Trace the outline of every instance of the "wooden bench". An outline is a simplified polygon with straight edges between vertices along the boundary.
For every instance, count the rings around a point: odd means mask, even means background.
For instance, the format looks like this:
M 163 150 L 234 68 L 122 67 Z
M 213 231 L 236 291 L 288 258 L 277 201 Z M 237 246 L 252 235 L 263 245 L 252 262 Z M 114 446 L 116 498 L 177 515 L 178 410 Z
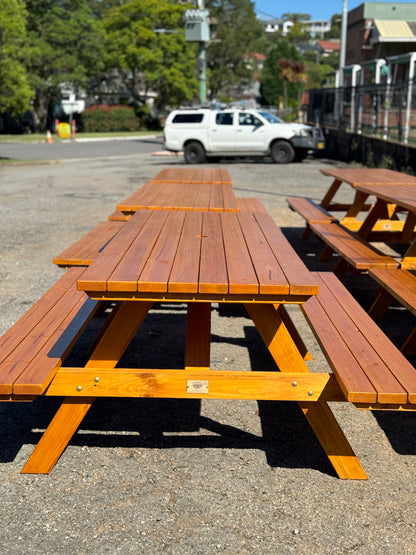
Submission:
M 380 287 L 379 294 L 369 310 L 369 314 L 373 319 L 378 320 L 382 318 L 393 301 L 395 299 L 413 314 L 416 316 L 416 275 L 406 270 L 400 269 L 370 269 L 368 273 L 370 277 L 376 281 Z M 415 327 L 401 348 L 402 351 L 413 355 L 416 351 L 416 329 Z
M 338 275 L 343 275 L 349 263 L 354 269 L 361 271 L 372 268 L 397 268 L 400 264 L 391 257 L 383 253 L 358 236 L 354 234 L 339 224 L 335 223 L 310 223 L 310 230 L 326 243 L 326 247 L 319 258 L 320 261 L 328 261 L 331 257 L 333 252 L 336 252 L 341 258 L 334 271 Z
M 89 266 L 96 256 L 114 237 L 125 223 L 122 221 L 103 221 L 71 246 L 66 249 L 60 254 L 53 259 L 54 263 L 62 267 L 75 266 Z
M 338 219 L 329 213 L 329 212 L 309 198 L 297 197 L 290 197 L 286 199 L 290 208 L 306 220 L 306 229 L 302 232 L 301 238 L 305 239 L 309 237 L 311 233 L 310 226 L 311 223 L 337 223 Z
M 355 404 L 360 408 L 383 408 L 395 410 L 400 406 L 406 405 L 408 409 L 416 410 L 416 370 L 380 329 L 374 321 L 356 301 L 332 272 L 318 272 L 313 274 L 319 284 L 319 294 L 302 305 L 302 309 L 310 325 L 347 400 Z
M 97 302 L 92 300 L 84 293 L 76 290 L 76 283 L 85 268 L 70 268 L 0 339 L 0 400 L 28 400 L 44 393 L 58 369 L 97 308 Z

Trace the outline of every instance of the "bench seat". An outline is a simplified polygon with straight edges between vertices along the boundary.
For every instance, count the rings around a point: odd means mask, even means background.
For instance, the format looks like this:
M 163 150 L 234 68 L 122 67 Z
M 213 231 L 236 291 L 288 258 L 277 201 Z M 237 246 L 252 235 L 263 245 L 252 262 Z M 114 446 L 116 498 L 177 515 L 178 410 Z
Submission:
M 397 268 L 400 264 L 390 256 L 386 255 L 361 238 L 349 231 L 341 225 L 334 223 L 311 223 L 310 228 L 320 239 L 326 243 L 327 247 L 323 252 L 320 258 L 322 261 L 327 260 L 334 250 L 345 262 L 357 270 L 367 270 L 371 268 Z M 335 271 L 339 276 L 345 268 L 345 264 L 339 264 Z
M 319 294 L 302 305 L 302 309 L 310 325 L 347 400 L 366 408 L 388 408 L 395 409 L 399 405 L 412 405 L 416 410 L 416 370 L 390 340 L 385 335 L 334 274 L 330 272 L 315 272 L 313 277 L 319 282 Z
M 114 237 L 119 231 L 124 224 L 124 221 L 103 221 L 60 254 L 54 258 L 53 262 L 61 267 L 76 266 L 86 266 L 90 265 L 96 256 Z
M 51 380 L 97 308 L 97 302 L 92 300 L 84 293 L 76 290 L 76 283 L 85 268 L 70 268 L 0 339 L 0 400 L 18 400 L 19 395 L 35 397 L 44 393 Z
M 325 223 L 338 222 L 338 219 L 332 215 L 323 208 L 317 204 L 310 198 L 296 197 L 290 197 L 286 199 L 290 208 L 306 220 L 307 224 L 312 223 Z

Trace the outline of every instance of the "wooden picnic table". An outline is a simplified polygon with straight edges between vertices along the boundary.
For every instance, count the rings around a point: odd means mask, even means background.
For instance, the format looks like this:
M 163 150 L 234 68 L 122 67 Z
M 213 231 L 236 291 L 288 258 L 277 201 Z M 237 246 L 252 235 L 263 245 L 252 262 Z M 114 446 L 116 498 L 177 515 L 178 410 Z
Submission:
M 320 204 L 325 210 L 332 211 L 345 211 L 347 215 L 340 221 L 344 226 L 353 231 L 357 231 L 362 223 L 355 218 L 359 212 L 368 211 L 372 208 L 372 204 L 366 204 L 365 201 L 369 195 L 364 196 L 359 189 L 359 186 L 376 185 L 396 186 L 401 185 L 416 186 L 416 177 L 411 176 L 394 170 L 374 168 L 326 168 L 320 170 L 322 174 L 333 178 L 333 182 L 324 196 Z M 338 203 L 334 202 L 334 198 L 343 182 L 356 189 L 354 201 L 351 203 Z M 377 228 L 382 230 L 382 222 Z
M 304 347 L 284 309 L 287 304 L 301 305 L 319 293 L 318 280 L 304 265 L 268 213 L 243 211 L 238 213 L 181 211 L 138 211 L 123 226 L 78 279 L 78 289 L 87 293 L 92 300 L 114 302 L 115 306 L 85 367 L 61 367 L 56 373 L 45 394 L 66 397 L 23 469 L 24 473 L 47 473 L 52 469 L 96 397 L 148 397 L 257 399 L 298 401 L 306 417 L 339 476 L 345 478 L 366 478 L 365 473 L 334 417 L 326 400 L 346 400 L 331 373 L 311 373 L 306 365 Z M 210 316 L 212 303 L 243 303 L 276 363 L 276 372 L 254 372 L 238 370 L 216 371 L 210 369 Z M 188 309 L 185 355 L 185 368 L 176 370 L 160 369 L 126 369 L 116 367 L 123 353 L 153 305 L 157 301 L 187 303 Z
M 416 187 L 412 184 L 404 184 L 393 186 L 383 184 L 357 185 L 357 189 L 361 194 L 359 202 L 363 203 L 368 196 L 375 196 L 377 200 L 374 206 L 360 226 L 358 234 L 368 240 L 382 240 L 387 243 L 409 243 L 409 248 L 406 252 L 401 263 L 401 268 L 416 269 L 416 237 L 415 233 L 416 223 Z M 380 232 L 374 233 L 376 226 L 383 222 L 383 228 L 384 232 L 382 236 Z M 405 220 L 399 220 L 398 216 L 400 212 L 405 213 Z
M 151 179 L 151 183 L 198 183 L 228 185 L 232 184 L 231 178 L 228 170 L 224 168 L 163 168 L 155 177 Z
M 117 205 L 117 210 L 125 214 L 131 214 L 141 209 L 156 210 L 178 210 L 201 211 L 234 212 L 238 211 L 237 203 L 232 186 L 229 184 L 223 184 L 164 182 L 148 182 L 122 202 Z

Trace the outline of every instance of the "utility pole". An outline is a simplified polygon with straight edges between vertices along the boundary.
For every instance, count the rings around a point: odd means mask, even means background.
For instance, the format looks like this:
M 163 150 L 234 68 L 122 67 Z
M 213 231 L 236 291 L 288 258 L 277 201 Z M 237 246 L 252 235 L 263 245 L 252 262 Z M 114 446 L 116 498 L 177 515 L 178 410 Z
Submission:
M 187 10 L 185 14 L 186 25 L 185 28 L 185 37 L 188 42 L 198 42 L 198 56 L 196 61 L 196 65 L 198 72 L 199 94 L 199 101 L 202 105 L 206 102 L 207 98 L 206 58 L 206 44 L 210 41 L 209 18 L 209 11 L 205 9 L 204 0 L 198 0 L 197 5 L 199 9 Z
M 348 16 L 347 7 L 347 0 L 343 0 L 342 20 L 341 27 L 340 55 L 339 58 L 339 86 L 343 88 L 344 82 L 344 72 L 346 57 L 346 52 L 347 30 L 347 20 Z

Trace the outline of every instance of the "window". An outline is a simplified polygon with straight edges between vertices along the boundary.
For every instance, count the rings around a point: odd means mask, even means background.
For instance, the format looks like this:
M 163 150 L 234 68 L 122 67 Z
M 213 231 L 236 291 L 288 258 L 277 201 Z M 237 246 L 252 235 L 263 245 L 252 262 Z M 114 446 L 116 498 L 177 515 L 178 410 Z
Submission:
M 253 115 L 249 113 L 242 112 L 240 113 L 239 114 L 239 125 L 251 126 L 255 126 L 257 127 L 262 125 L 262 122 L 257 118 Z
M 186 123 L 201 123 L 203 119 L 204 114 L 198 113 L 179 113 L 174 116 L 174 118 L 172 122 L 173 124 Z
M 233 125 L 233 114 L 231 113 L 221 112 L 216 115 L 216 124 L 219 125 Z

